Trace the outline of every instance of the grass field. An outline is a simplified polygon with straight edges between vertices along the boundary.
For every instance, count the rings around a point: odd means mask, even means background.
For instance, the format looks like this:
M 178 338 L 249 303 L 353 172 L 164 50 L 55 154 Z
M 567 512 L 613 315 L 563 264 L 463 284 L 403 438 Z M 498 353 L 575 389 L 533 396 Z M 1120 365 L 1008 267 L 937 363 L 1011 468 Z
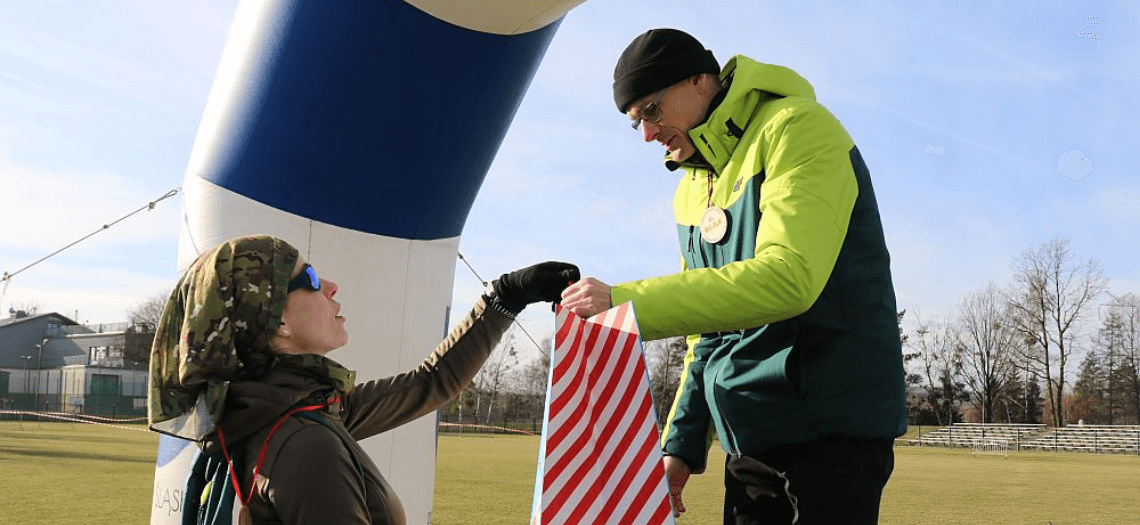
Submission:
M 84 424 L 56 423 L 0 422 L 0 523 L 7 524 L 140 524 L 149 523 L 157 440 L 157 435 L 145 431 L 145 426 L 135 425 L 129 430 Z
M 884 494 L 881 517 L 882 524 L 1010 524 L 1101 525 L 1140 524 L 1140 457 L 1057 453 L 1011 453 L 1008 459 L 998 456 L 972 456 L 964 449 L 900 447 L 896 449 L 896 470 Z M 156 435 L 139 431 L 78 424 L 0 422 L 0 524 L 145 523 L 149 522 Z M 433 523 L 440 525 L 473 524 L 526 524 L 531 503 L 538 438 L 523 436 L 441 435 Z M 721 484 L 719 469 L 713 468 L 709 474 L 693 477 L 685 494 L 689 511 L 679 524 L 720 524 Z M 709 465 L 723 465 L 723 455 L 714 448 Z

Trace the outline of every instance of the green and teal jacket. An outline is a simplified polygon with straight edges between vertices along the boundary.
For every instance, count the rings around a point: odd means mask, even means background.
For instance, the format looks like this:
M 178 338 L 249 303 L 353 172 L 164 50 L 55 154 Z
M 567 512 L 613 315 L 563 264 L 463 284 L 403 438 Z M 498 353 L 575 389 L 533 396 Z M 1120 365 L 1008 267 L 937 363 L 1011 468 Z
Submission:
M 894 438 L 906 429 L 904 374 L 888 252 L 868 171 L 854 143 L 837 119 L 815 100 L 813 87 L 792 70 L 738 56 L 731 58 L 720 75 L 728 91 L 706 121 L 689 132 L 704 162 L 685 165 L 673 202 L 684 271 L 677 274 L 618 284 L 610 294 L 614 304 L 633 300 L 642 337 L 647 340 L 687 335 L 689 347 L 677 395 L 661 438 L 665 453 L 682 457 L 694 472 L 703 472 L 713 429 L 727 454 L 752 455 L 782 444 L 806 442 L 833 435 L 861 438 Z M 699 224 L 709 205 L 725 210 L 728 226 L 723 238 L 711 244 L 702 238 Z

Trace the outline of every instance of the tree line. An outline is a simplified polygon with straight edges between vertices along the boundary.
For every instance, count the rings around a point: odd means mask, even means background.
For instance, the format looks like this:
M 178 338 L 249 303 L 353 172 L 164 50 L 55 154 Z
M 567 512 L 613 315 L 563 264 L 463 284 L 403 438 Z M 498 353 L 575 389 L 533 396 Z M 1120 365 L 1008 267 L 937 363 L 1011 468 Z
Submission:
M 1088 424 L 1138 424 L 1140 419 L 1140 302 L 1131 292 L 1120 297 L 1108 293 L 1107 280 L 1098 261 L 1073 254 L 1069 240 L 1057 237 L 1026 249 L 1012 260 L 1013 282 L 1003 288 L 992 282 L 966 295 L 946 318 L 938 319 L 917 319 L 915 328 L 906 333 L 900 329 L 908 371 L 908 407 L 912 424 L 946 425 L 963 420 L 967 413 L 974 422 L 1043 423 L 1054 427 L 1082 421 Z

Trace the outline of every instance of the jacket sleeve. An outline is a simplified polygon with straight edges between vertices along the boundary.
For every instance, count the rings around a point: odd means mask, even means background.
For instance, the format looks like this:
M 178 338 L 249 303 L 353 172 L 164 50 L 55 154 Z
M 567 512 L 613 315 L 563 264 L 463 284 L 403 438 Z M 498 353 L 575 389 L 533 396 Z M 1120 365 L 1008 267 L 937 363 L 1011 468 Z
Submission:
M 704 399 L 703 374 L 705 359 L 697 357 L 694 348 L 701 336 L 689 336 L 687 342 L 688 349 L 684 361 L 684 366 L 674 401 L 662 432 L 662 450 L 665 454 L 681 457 L 694 475 L 702 473 L 706 467 L 708 450 L 711 444 L 712 434 L 711 418 L 708 405 Z
M 484 296 L 475 305 L 470 313 L 453 328 L 445 340 L 416 368 L 400 375 L 356 385 L 352 392 L 345 396 L 345 426 L 354 439 L 360 440 L 391 429 L 418 418 L 442 406 L 461 392 L 471 381 L 511 323 L 512 319 L 487 306 L 488 297 Z
M 736 149 L 764 156 L 765 175 L 759 205 L 761 213 L 754 257 L 717 268 L 694 269 L 677 274 L 624 283 L 614 287 L 611 293 L 613 304 L 634 300 L 643 339 L 650 340 L 673 336 L 745 329 L 790 318 L 807 311 L 820 295 L 834 267 L 847 232 L 858 189 L 850 155 L 853 143 L 838 121 L 825 108 L 812 102 L 784 107 L 764 125 L 754 144 L 740 144 Z

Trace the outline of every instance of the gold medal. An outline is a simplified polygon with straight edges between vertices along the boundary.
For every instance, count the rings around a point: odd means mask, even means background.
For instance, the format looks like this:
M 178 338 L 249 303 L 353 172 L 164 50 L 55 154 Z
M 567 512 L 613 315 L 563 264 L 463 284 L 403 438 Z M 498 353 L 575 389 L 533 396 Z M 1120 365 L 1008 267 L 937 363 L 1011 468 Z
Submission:
M 241 505 L 238 515 L 238 525 L 252 525 L 253 522 L 251 514 L 248 507 L 237 502 L 235 502 L 235 505 Z
M 703 215 L 701 220 L 700 227 L 702 239 L 711 244 L 717 243 L 724 239 L 727 232 L 728 223 L 725 211 L 717 207 L 709 206 L 706 210 Z

